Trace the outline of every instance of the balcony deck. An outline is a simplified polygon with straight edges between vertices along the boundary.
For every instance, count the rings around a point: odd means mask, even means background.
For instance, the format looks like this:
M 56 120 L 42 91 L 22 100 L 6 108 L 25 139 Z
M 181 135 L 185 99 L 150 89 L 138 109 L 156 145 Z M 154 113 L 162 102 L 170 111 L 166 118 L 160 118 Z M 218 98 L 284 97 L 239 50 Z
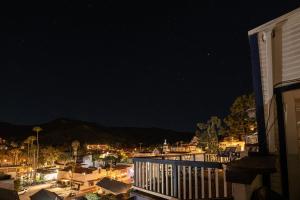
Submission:
M 156 157 L 156 158 L 133 158 L 135 171 L 134 178 L 134 184 L 133 188 L 134 190 L 165 199 L 231 199 L 231 184 L 226 182 L 226 164 L 218 162 L 212 162 L 184 160 L 175 160 L 174 157 L 170 159 Z

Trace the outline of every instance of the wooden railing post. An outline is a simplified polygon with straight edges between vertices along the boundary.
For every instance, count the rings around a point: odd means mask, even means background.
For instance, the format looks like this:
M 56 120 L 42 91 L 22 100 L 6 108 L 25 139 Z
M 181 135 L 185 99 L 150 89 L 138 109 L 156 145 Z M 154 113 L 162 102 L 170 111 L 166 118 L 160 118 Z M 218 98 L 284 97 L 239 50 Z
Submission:
M 182 198 L 181 197 L 181 177 L 180 173 L 181 175 L 180 168 L 181 168 L 179 164 L 178 166 L 178 170 L 177 183 L 178 183 L 177 187 L 178 195 L 178 199 Z
M 208 193 L 210 199 L 212 196 L 211 181 L 211 168 L 208 168 L 208 191 L 209 195 Z
M 224 197 L 227 197 L 227 187 L 226 174 L 226 170 L 227 166 L 225 164 L 221 165 L 223 166 L 223 173 L 224 187 Z
M 146 187 L 145 186 L 144 180 L 145 178 L 144 179 L 145 172 L 144 174 L 145 169 L 144 171 L 144 164 L 146 163 L 142 162 L 141 163 L 141 176 L 142 188 Z
M 165 190 L 167 197 L 169 194 L 169 184 L 168 169 L 169 165 L 167 163 L 165 166 L 165 171 L 166 185 L 166 192 Z
M 215 190 L 216 194 L 217 199 L 219 196 L 219 185 L 218 174 L 219 170 L 217 167 L 215 170 L 215 186 L 216 192 Z
M 138 182 L 140 184 L 138 184 L 140 188 L 142 185 L 141 177 L 142 179 L 141 172 L 141 162 L 138 162 L 138 168 L 139 174 L 139 178 Z
M 162 164 L 161 167 L 161 176 L 162 184 L 161 193 L 164 194 L 165 190 L 165 178 L 164 174 L 165 170 L 164 171 L 165 164 Z
M 155 183 L 156 185 L 156 174 L 155 167 L 155 163 L 153 163 L 152 166 L 152 170 L 153 184 L 153 191 L 156 191 L 155 185 L 156 187 Z
M 172 181 L 173 189 L 173 196 L 176 197 L 177 197 L 177 189 L 178 175 L 177 169 L 178 169 L 176 165 L 174 163 L 172 166 L 172 167 L 173 183 Z
M 134 186 L 138 186 L 137 183 L 137 163 L 138 162 L 134 161 Z
M 160 193 L 160 164 L 157 164 L 157 192 Z
M 171 170 L 169 171 L 171 172 L 170 177 L 170 185 L 171 189 L 170 194 L 173 198 L 174 196 L 174 186 L 173 182 L 174 178 L 173 179 L 174 174 L 173 165 L 170 165 Z
M 150 190 L 152 190 L 152 186 L 153 172 L 153 166 L 152 168 L 153 163 L 149 162 L 149 186 Z
M 145 185 L 146 183 L 145 187 L 147 191 L 148 189 L 148 168 L 149 162 L 146 162 L 145 164 L 145 168 L 146 172 L 145 175 L 146 177 L 145 180 L 146 178 Z
M 183 174 L 183 199 L 186 199 L 186 167 L 184 166 L 182 166 Z
M 202 198 L 205 198 L 205 194 L 204 181 L 204 169 L 205 168 L 201 167 L 201 192 Z
M 191 166 L 188 167 L 189 179 L 189 199 L 192 199 L 192 173 Z
M 198 199 L 198 178 L 197 171 L 197 167 L 195 167 L 194 170 L 194 174 L 195 178 L 194 176 L 195 180 L 195 199 Z

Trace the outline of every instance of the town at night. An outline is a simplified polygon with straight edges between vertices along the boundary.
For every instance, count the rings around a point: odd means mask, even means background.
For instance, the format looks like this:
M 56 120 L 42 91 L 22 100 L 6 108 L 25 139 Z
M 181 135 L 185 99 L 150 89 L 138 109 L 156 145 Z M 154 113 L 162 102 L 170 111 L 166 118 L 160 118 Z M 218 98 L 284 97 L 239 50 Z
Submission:
M 0 19 L 1 28 L 0 97 L 0 200 L 157 200 L 161 199 L 180 200 L 300 200 L 300 3 L 296 1 L 275 1 L 259 0 L 235 2 L 210 0 L 198 1 L 141 1 L 81 0 L 77 1 L 41 2 L 36 4 L 27 1 L 5 6 L 9 14 Z M 43 15 L 34 15 L 37 10 Z

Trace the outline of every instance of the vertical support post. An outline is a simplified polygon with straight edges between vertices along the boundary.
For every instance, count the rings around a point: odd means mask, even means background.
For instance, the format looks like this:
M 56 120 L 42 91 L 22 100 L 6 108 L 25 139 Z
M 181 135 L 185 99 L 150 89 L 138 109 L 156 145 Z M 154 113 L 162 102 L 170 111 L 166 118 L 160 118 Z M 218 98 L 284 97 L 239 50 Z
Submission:
M 266 134 L 266 129 L 264 111 L 265 113 L 264 106 L 264 100 L 262 83 L 261 76 L 260 55 L 259 56 L 258 34 L 254 34 L 249 36 L 250 49 L 251 53 L 252 72 L 253 82 L 253 87 L 255 95 L 256 112 L 257 130 L 258 134 L 258 138 L 259 152 L 263 155 L 265 155 L 269 153 Z M 265 186 L 270 187 L 270 176 L 265 174 L 264 176 L 263 174 L 263 183 Z M 276 31 L 276 40 L 280 39 L 282 38 L 281 34 L 282 34 L 279 30 L 278 33 Z M 270 46 L 267 50 L 267 54 L 271 51 Z M 270 42 L 268 39 L 272 38 L 267 38 L 267 43 L 268 47 Z M 282 187 L 286 187 L 287 184 L 288 186 L 288 181 L 285 186 L 284 182 Z M 288 199 L 288 190 L 287 192 L 287 196 L 283 195 Z M 278 123 L 279 132 L 280 134 L 280 128 Z M 280 116 L 279 112 L 276 116 Z M 276 94 L 276 98 L 277 100 L 277 96 Z M 284 194 L 284 190 L 283 188 L 283 192 Z M 282 41 L 277 41 L 280 42 Z M 279 119 L 278 122 L 280 121 Z
M 259 54 L 258 39 L 258 35 L 257 34 L 249 36 L 249 40 L 251 53 L 252 71 L 253 83 L 253 87 L 255 94 L 256 110 L 256 114 L 258 134 L 259 146 L 259 150 L 262 154 L 266 154 L 268 152 L 266 140 L 265 120 L 264 113 L 264 108 L 263 95 L 262 88 L 260 62 Z
M 177 181 L 178 185 L 178 188 L 177 186 L 178 192 L 178 199 L 182 198 L 181 197 L 181 182 L 180 184 L 181 180 L 180 172 L 181 174 L 180 169 L 181 168 L 179 164 L 178 166 L 178 174 L 177 178 L 178 182 Z
M 284 113 L 283 106 L 284 106 L 283 102 L 282 95 L 281 91 L 280 91 L 276 93 L 277 117 L 278 115 L 278 135 L 279 139 L 280 159 L 280 164 L 281 178 L 281 182 L 282 192 L 284 196 L 288 199 L 289 199 L 289 190 L 288 171 L 287 160 L 286 141 L 285 130 L 284 117 Z
M 189 175 L 189 199 L 192 199 L 192 171 L 191 166 L 188 167 Z
M 145 177 L 143 176 L 145 175 L 144 164 L 146 163 L 142 162 L 141 163 L 141 174 L 142 184 L 142 188 L 146 187 L 145 186 L 145 182 L 144 184 Z
M 177 193 L 178 195 L 177 191 L 178 177 L 179 177 L 178 174 L 178 169 L 176 165 L 172 165 L 173 183 L 172 181 L 173 187 L 173 196 L 176 197 L 177 197 Z
M 182 165 L 183 175 L 183 199 L 186 199 L 186 169 L 185 168 L 187 167 L 183 166 Z
M 203 200 L 205 197 L 204 182 L 204 169 L 205 168 L 201 167 L 201 195 Z
M 170 165 L 170 170 L 171 168 L 170 173 L 171 171 L 170 177 L 170 181 L 171 191 L 170 192 L 172 193 L 170 193 L 173 198 L 174 196 L 174 183 L 173 185 L 174 181 L 174 177 L 173 179 L 174 175 L 174 172 L 173 165 Z
M 169 193 L 169 184 L 168 169 L 169 165 L 167 163 L 165 166 L 165 171 L 166 185 L 166 194 L 168 197 Z
M 151 161 L 149 164 L 149 187 L 151 192 L 152 190 L 152 186 L 153 172 L 153 166 L 152 168 L 153 164 Z
M 146 162 L 145 164 L 145 168 L 146 172 L 145 177 L 146 181 L 145 179 L 145 189 L 148 190 L 148 168 L 149 162 Z
M 154 162 L 152 166 L 153 172 L 152 171 L 153 175 L 153 191 L 157 191 L 155 187 L 156 187 L 156 165 Z
M 195 172 L 194 170 L 195 180 L 195 199 L 198 199 L 198 178 L 197 171 L 197 167 L 194 168 Z
M 158 162 L 157 167 L 157 192 L 160 193 L 160 165 Z
M 142 186 L 141 175 L 141 162 L 138 162 L 138 169 L 139 173 L 138 171 L 139 175 L 139 180 L 138 183 L 140 184 L 138 184 L 140 188 Z
M 165 190 L 164 192 L 165 188 L 165 180 L 164 177 L 165 179 L 164 174 L 165 169 L 164 171 L 165 165 L 166 164 L 162 164 L 161 167 L 161 174 L 162 186 L 161 191 L 162 189 L 162 194 L 164 194 Z
M 224 184 L 223 182 L 224 188 L 224 197 L 227 197 L 227 188 L 226 173 L 226 169 L 227 167 L 224 163 L 223 165 L 223 178 Z
M 138 179 L 137 172 L 137 163 L 138 162 L 134 161 L 134 186 L 138 186 L 137 183 Z
M 216 192 L 215 190 L 216 194 L 217 199 L 219 196 L 219 184 L 218 175 L 219 169 L 217 168 L 215 168 L 215 186 Z
M 212 191 L 211 186 L 211 168 L 208 168 L 208 192 L 209 194 L 208 193 L 209 197 L 210 199 L 212 197 L 212 193 L 211 189 Z

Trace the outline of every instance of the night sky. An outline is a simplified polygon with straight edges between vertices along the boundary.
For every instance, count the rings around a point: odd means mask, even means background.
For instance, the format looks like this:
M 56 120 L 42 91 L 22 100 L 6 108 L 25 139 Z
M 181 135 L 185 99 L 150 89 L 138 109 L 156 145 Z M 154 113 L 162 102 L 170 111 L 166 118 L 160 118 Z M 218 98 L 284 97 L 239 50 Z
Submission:
M 29 5 L 22 5 L 25 11 L 29 7 L 42 11 L 44 16 L 34 16 L 28 11 L 28 16 L 8 16 L 0 18 L 1 28 L 0 47 L 1 51 L 0 68 L 0 121 L 22 124 L 34 124 L 41 123 L 61 117 L 91 121 L 110 126 L 158 127 L 179 130 L 194 130 L 196 122 L 205 121 L 212 115 L 223 117 L 228 113 L 230 104 L 238 96 L 252 91 L 251 68 L 247 31 L 259 25 L 298 7 L 297 1 L 277 1 L 267 2 L 248 0 L 231 3 L 227 1 L 197 1 L 193 2 L 159 1 L 84 1 L 78 2 L 61 0 L 59 4 Z

